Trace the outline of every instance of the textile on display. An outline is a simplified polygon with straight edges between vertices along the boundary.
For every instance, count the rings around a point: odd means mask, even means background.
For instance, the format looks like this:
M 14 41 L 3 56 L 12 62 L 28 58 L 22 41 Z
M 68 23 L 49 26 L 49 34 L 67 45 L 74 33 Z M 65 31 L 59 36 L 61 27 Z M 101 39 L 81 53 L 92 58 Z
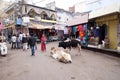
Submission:
M 81 25 L 79 25 L 77 29 L 79 31 L 83 31 L 83 26 Z

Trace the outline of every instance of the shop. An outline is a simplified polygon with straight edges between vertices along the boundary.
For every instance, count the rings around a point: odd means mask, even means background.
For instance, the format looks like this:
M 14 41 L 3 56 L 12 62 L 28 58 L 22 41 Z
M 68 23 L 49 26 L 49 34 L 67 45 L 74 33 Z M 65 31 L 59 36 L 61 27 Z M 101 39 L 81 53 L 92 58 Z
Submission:
M 28 27 L 29 27 L 29 34 L 34 33 L 36 36 L 38 41 L 40 41 L 41 38 L 43 33 L 45 34 L 49 42 L 50 41 L 56 40 L 57 35 L 57 31 L 54 27 L 53 29 L 53 24 L 50 24 L 49 22 L 49 24 L 41 22 L 37 22 L 33 21 L 35 22 L 31 22 Z
M 72 20 L 67 23 L 69 27 L 68 26 L 68 30 L 70 37 L 71 38 L 75 38 L 79 39 L 82 43 L 83 45 L 88 46 L 88 31 L 87 27 L 88 19 L 88 13 L 83 13 L 85 14 L 82 14 L 76 17 Z M 72 29 L 69 29 L 70 28 Z
M 97 44 L 98 46 L 98 48 L 106 48 L 113 49 L 117 49 L 117 46 L 119 42 L 119 36 L 117 36 L 119 32 L 118 30 L 119 28 L 119 23 L 120 25 L 119 20 L 119 16 L 120 14 L 118 13 L 113 13 L 106 15 L 102 16 L 92 19 L 90 19 L 88 23 L 89 24 L 88 26 L 90 30 L 91 28 L 91 32 L 92 32 L 94 36 L 91 41 L 91 38 L 89 42 L 95 44 L 93 45 Z
M 3 27 L 2 30 L 4 37 L 5 35 L 6 40 L 10 42 L 11 40 L 12 35 L 15 33 L 15 28 L 14 24 L 10 24 L 8 25 Z

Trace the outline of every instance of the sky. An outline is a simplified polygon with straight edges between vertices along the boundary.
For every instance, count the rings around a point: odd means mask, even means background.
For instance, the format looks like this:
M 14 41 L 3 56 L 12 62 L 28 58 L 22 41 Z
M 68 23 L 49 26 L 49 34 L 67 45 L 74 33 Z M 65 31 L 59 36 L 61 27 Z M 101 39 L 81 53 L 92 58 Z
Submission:
M 43 7 L 45 7 L 45 4 L 55 1 L 56 7 L 62 8 L 63 9 L 68 10 L 68 8 L 73 6 L 74 5 L 83 1 L 86 1 L 84 0 L 25 0 L 29 2 L 27 3 L 33 4 L 31 3 L 35 3 L 35 5 Z M 6 1 L 18 1 L 16 0 L 3 0 Z

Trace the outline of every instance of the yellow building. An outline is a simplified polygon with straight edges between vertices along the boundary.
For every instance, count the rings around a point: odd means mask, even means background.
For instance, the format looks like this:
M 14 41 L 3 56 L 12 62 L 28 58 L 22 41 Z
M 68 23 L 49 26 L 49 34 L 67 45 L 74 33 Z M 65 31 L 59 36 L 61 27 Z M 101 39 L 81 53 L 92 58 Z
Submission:
M 107 35 L 110 41 L 110 43 L 109 47 L 112 49 L 116 49 L 117 47 L 118 41 L 119 43 L 118 38 L 120 37 L 116 36 L 119 34 L 117 34 L 118 32 L 117 31 L 119 23 L 119 16 L 120 14 L 118 13 L 113 13 L 111 14 L 99 17 L 95 19 L 96 23 L 96 24 L 101 25 L 102 24 L 106 24 L 107 26 L 108 31 L 107 29 Z
M 119 31 L 120 27 L 120 26 L 117 25 L 120 25 L 120 13 L 119 8 L 120 10 L 120 4 L 116 5 L 116 4 L 113 5 L 111 5 L 100 9 L 90 13 L 89 16 L 90 21 L 92 19 L 96 20 L 95 21 L 95 24 L 100 25 L 106 24 L 107 26 L 107 33 L 106 33 L 110 41 L 110 43 L 109 48 L 112 49 L 117 49 L 117 46 L 120 41 L 120 35 L 119 37 L 120 29 Z

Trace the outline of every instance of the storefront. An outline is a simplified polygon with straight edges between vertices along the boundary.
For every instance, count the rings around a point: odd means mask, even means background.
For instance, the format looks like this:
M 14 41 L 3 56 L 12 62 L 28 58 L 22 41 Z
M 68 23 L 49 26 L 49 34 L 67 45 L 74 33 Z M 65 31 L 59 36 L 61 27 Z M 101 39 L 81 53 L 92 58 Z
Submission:
M 90 28 L 94 28 L 92 30 L 94 34 L 94 40 L 92 41 L 95 45 L 96 39 L 97 34 L 99 37 L 97 40 L 99 40 L 97 42 L 99 43 L 97 44 L 101 46 L 98 48 L 106 48 L 113 49 L 117 49 L 117 46 L 119 42 L 119 37 L 120 39 L 119 34 L 119 30 L 120 18 L 119 20 L 120 13 L 116 12 L 110 14 L 108 14 L 94 18 L 88 20 L 90 21 L 88 23 Z
M 72 31 L 69 31 L 69 29 L 68 30 L 68 32 L 70 32 L 69 34 L 70 34 L 70 38 L 77 38 L 81 41 L 83 45 L 88 46 L 88 31 L 87 27 L 88 19 L 88 13 L 83 13 L 85 14 L 80 14 L 80 15 L 76 17 L 72 20 L 68 22 L 67 21 L 68 27 L 68 29 L 70 26 L 71 30 Z
M 52 24 L 50 25 L 51 24 L 47 25 L 47 23 L 44 24 L 40 23 L 40 24 L 37 22 L 31 22 L 33 23 L 29 24 L 28 28 L 29 26 L 29 34 L 34 33 L 37 37 L 39 42 L 41 38 L 43 33 L 45 34 L 48 40 L 48 41 L 52 41 L 51 37 L 56 36 L 57 36 L 57 30 L 55 28 L 54 29 Z

